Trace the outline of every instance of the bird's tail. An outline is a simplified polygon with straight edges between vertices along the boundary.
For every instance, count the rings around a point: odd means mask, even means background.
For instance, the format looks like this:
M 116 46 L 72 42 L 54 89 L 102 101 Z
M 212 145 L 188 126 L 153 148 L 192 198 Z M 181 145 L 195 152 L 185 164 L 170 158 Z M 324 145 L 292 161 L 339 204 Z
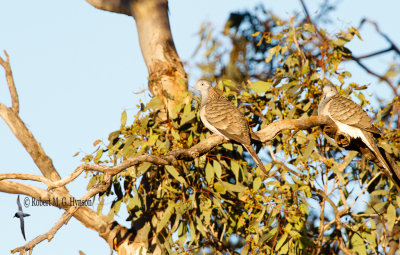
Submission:
M 253 145 L 244 145 L 243 143 L 243 145 L 250 154 L 259 168 L 260 168 L 265 175 L 268 176 L 268 174 L 263 164 L 258 156 L 256 152 L 252 146 Z
M 398 176 L 393 176 L 395 173 L 384 157 L 383 157 L 379 149 L 373 139 L 374 139 L 372 134 L 368 132 L 362 131 L 366 139 L 367 140 L 362 139 L 363 141 L 373 153 L 378 160 L 383 166 L 385 174 L 391 179 L 397 187 L 397 188 L 400 192 L 400 182 L 395 180 L 399 180 Z

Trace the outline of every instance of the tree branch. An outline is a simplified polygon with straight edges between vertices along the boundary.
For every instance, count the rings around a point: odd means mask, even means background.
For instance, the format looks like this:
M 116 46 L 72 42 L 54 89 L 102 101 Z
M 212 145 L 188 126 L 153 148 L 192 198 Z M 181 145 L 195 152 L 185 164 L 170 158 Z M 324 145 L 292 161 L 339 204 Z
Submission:
M 0 103 L 0 116 L 6 123 L 10 128 L 13 133 L 20 142 L 24 147 L 40 170 L 45 177 L 53 181 L 59 180 L 61 179 L 53 164 L 51 159 L 47 155 L 44 151 L 39 142 L 35 139 L 30 131 L 26 126 L 24 122 L 20 119 L 19 115 L 11 108 L 7 108 L 4 104 Z M 68 192 L 64 186 L 63 189 L 64 192 Z
M 5 73 L 12 101 L 12 110 L 16 113 L 18 114 L 19 112 L 19 101 L 18 96 L 15 85 L 9 60 L 9 56 L 5 50 L 4 52 L 6 56 L 6 60 L 3 60 L 0 55 L 0 65 L 2 65 L 5 71 Z
M 125 14 L 132 17 L 130 9 L 131 1 L 129 0 L 86 0 L 87 2 L 93 6 L 98 9 L 107 11 L 117 13 Z
M 14 249 L 10 252 L 13 253 L 20 252 L 20 254 L 24 254 L 28 251 L 32 252 L 32 250 L 36 245 L 45 240 L 51 241 L 56 233 L 63 225 L 67 223 L 72 216 L 82 205 L 76 205 L 70 206 L 53 227 L 46 233 L 38 236 L 23 246 Z M 101 183 L 91 188 L 81 199 L 81 201 L 86 201 L 97 194 L 106 191 L 110 184 L 111 179 L 109 175 L 106 175 L 105 180 Z M 112 245 L 110 248 L 113 249 Z
M 105 216 L 99 214 L 85 206 L 80 208 L 74 213 L 74 217 L 78 220 L 85 226 L 99 233 L 100 236 L 105 239 L 107 243 L 113 245 L 114 238 L 126 237 L 129 233 L 128 229 L 119 225 L 116 221 L 109 222 Z M 76 200 L 73 197 L 62 192 L 58 189 L 52 192 L 50 192 L 28 184 L 4 180 L 0 180 L 0 192 L 15 194 L 23 194 L 35 198 L 36 200 L 47 201 L 60 201 L 64 200 L 67 201 Z M 58 208 L 67 210 L 70 208 L 69 204 L 58 203 L 53 205 L 58 207 Z
M 361 60 L 357 58 L 352 55 L 351 58 L 353 60 L 363 69 L 368 73 L 378 78 L 383 81 L 385 81 L 391 88 L 393 92 L 396 97 L 399 97 L 397 90 L 393 83 L 386 77 L 375 72 L 370 69 L 365 65 L 362 62 L 361 64 Z
M 400 55 L 400 50 L 397 46 L 387 35 L 382 32 L 376 22 L 373 21 L 367 18 L 363 18 L 361 21 L 358 30 L 359 28 L 360 30 L 364 23 L 369 23 L 373 25 L 378 33 L 383 37 L 384 37 L 387 42 L 391 45 L 392 50 L 393 50 L 398 54 Z

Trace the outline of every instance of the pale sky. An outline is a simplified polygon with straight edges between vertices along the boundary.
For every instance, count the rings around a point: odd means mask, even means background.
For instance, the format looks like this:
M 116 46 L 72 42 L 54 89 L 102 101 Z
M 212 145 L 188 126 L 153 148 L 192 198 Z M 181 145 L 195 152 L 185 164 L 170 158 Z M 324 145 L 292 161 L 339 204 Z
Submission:
M 135 24 L 132 17 L 97 10 L 83 0 L 67 1 L 4 1 L 0 2 L 0 50 L 9 52 L 20 103 L 20 116 L 51 158 L 61 176 L 65 177 L 79 165 L 81 156 L 94 150 L 93 142 L 98 139 L 106 139 L 109 133 L 119 128 L 121 112 L 126 109 L 128 116 L 133 116 L 139 99 L 148 99 L 147 93 L 138 95 L 134 93 L 147 87 L 147 73 L 138 44 Z M 170 0 L 170 21 L 176 47 L 182 60 L 194 66 L 190 58 L 198 42 L 196 35 L 202 22 L 210 20 L 217 31 L 221 31 L 230 11 L 250 9 L 262 1 L 238 1 L 226 0 L 214 1 Z M 350 25 L 357 26 L 363 16 L 378 22 L 382 30 L 400 46 L 400 34 L 397 26 L 398 12 L 400 5 L 398 0 L 377 1 L 367 0 L 341 1 L 337 11 L 331 15 L 335 23 L 329 26 L 328 31 L 333 33 Z M 51 242 L 44 241 L 34 248 L 33 254 L 78 254 L 79 249 L 88 254 L 109 254 L 109 248 L 105 241 L 94 232 L 72 218 L 67 225 L 62 227 Z M 0 173 L 11 173 L 15 172 L 41 174 L 4 122 L 0 119 Z M 19 228 L 19 220 L 12 217 L 17 210 L 17 195 L 0 193 L 0 254 L 7 254 L 13 249 L 25 243 Z M 64 211 L 53 207 L 37 207 L 31 206 L 23 210 L 32 215 L 25 220 L 25 233 L 28 241 L 46 232 L 53 226 Z M 386 42 L 373 35 L 374 31 L 370 25 L 361 30 L 364 41 L 351 43 L 350 48 L 356 56 L 388 47 Z M 284 18 L 300 10 L 298 1 L 290 0 L 279 1 L 269 0 L 262 3 Z M 347 64 L 353 73 L 352 81 L 364 84 L 375 84 L 376 80 L 351 64 Z M 75 182 L 67 186 L 73 195 L 78 198 L 86 193 L 87 180 L 82 176 Z M 385 65 L 391 61 L 393 55 L 388 54 L 365 63 L 382 72 Z M 0 102 L 11 105 L 3 70 L 0 70 Z M 387 85 L 379 84 L 370 89 L 369 93 L 376 93 L 385 98 L 391 97 Z M 192 84 L 199 76 L 192 68 L 186 68 Z M 123 209 L 115 219 L 122 224 L 129 225 L 125 222 L 126 214 Z M 313 16 L 318 5 L 311 5 L 312 0 L 306 0 Z M 78 151 L 83 152 L 77 158 L 71 157 Z M 31 183 L 44 188 L 39 183 Z

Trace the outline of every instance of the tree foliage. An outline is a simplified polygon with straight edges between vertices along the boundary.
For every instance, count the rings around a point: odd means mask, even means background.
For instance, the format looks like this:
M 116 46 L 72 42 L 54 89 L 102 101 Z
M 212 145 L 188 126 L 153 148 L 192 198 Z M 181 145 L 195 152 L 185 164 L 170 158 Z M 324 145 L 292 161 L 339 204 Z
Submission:
M 193 161 L 177 161 L 174 165 L 162 166 L 146 163 L 128 169 L 113 178 L 113 184 L 107 192 L 100 194 L 98 212 L 102 213 L 105 195 L 115 198 L 108 214 L 110 221 L 122 206 L 127 208 L 133 229 L 144 226 L 147 240 L 161 244 L 169 254 L 208 252 L 218 254 L 277 254 L 335 254 L 339 252 L 365 254 L 385 252 L 398 217 L 396 210 L 400 205 L 400 198 L 391 182 L 380 173 L 379 167 L 373 162 L 365 162 L 358 152 L 345 150 L 323 132 L 322 128 L 317 127 L 306 131 L 286 131 L 275 138 L 271 144 L 255 144 L 270 175 L 266 178 L 239 144 L 225 143 Z M 333 35 L 299 17 L 282 19 L 258 6 L 255 11 L 232 13 L 222 34 L 215 33 L 210 25 L 203 25 L 199 33 L 200 39 L 198 51 L 204 55 L 198 66 L 205 78 L 218 81 L 217 86 L 225 96 L 242 110 L 254 132 L 277 120 L 308 117 L 316 114 L 322 86 L 328 83 L 337 85 L 342 95 L 356 100 L 365 108 L 371 108 L 365 97 L 365 85 L 345 82 L 352 75 L 341 67 L 341 62 L 351 60 L 352 52 L 345 45 L 356 37 L 361 37 L 357 29 L 352 27 Z M 128 158 L 144 154 L 163 155 L 172 150 L 189 148 L 207 138 L 211 134 L 202 124 L 199 117 L 199 102 L 187 94 L 189 100 L 179 105 L 167 121 L 156 118 L 161 101 L 157 96 L 149 102 L 137 104 L 138 110 L 132 123 L 127 123 L 127 113 L 122 112 L 120 129 L 111 133 L 105 143 L 95 142 L 99 149 L 92 155 L 87 155 L 83 161 L 114 166 Z M 378 143 L 399 162 L 400 158 L 400 131 L 393 115 L 399 105 L 397 97 L 380 107 L 375 114 L 377 126 L 385 133 Z M 88 189 L 103 179 L 102 173 L 92 173 Z M 399 76 L 398 62 L 389 68 L 390 78 Z

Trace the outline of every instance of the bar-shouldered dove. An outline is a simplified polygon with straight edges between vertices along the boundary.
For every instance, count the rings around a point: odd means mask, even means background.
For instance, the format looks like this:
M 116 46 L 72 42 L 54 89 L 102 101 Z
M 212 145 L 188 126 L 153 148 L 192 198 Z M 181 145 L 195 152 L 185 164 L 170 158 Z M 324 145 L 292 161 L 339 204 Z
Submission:
M 250 131 L 249 125 L 242 112 L 223 96 L 213 87 L 212 87 L 210 82 L 206 80 L 200 80 L 195 84 L 195 89 L 201 92 L 201 100 L 200 117 L 203 123 L 210 131 L 223 137 L 227 140 L 232 140 L 242 144 L 250 154 L 258 166 L 264 173 L 266 175 L 268 175 L 265 168 L 251 144 Z
M 372 120 L 362 108 L 362 107 L 351 100 L 339 95 L 336 89 L 333 85 L 328 84 L 323 87 L 323 95 L 318 107 L 318 115 L 328 115 L 335 123 L 340 132 L 344 133 L 353 138 L 360 138 L 365 145 L 371 150 L 378 160 L 388 172 L 389 175 L 392 176 L 391 168 L 381 154 L 374 140 L 374 135 L 380 136 L 381 132 L 372 124 Z

